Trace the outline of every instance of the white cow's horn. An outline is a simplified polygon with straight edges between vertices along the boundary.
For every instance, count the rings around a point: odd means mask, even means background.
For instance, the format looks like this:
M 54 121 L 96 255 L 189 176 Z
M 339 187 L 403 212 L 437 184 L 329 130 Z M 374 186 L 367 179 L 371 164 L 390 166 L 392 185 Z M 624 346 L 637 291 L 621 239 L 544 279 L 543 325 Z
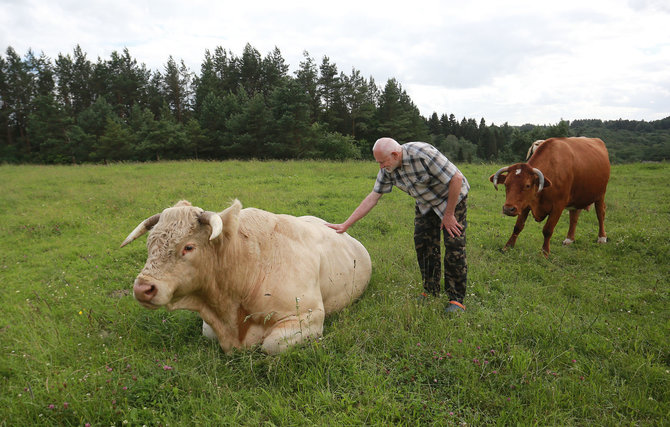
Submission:
M 123 242 L 120 247 L 123 247 L 142 235 L 152 228 L 156 225 L 160 218 L 160 214 L 156 214 L 146 219 L 135 228 L 127 237 Z
M 496 172 L 492 181 L 495 189 L 498 190 L 497 183 L 498 185 L 498 179 L 501 173 L 506 172 L 508 172 L 507 171 L 509 167 L 503 167 Z
M 543 190 L 545 179 L 543 173 L 538 169 L 537 168 L 533 168 L 533 172 L 537 174 L 539 178 L 538 193 Z
M 204 211 L 198 216 L 198 221 L 202 224 L 211 225 L 212 231 L 209 240 L 213 240 L 219 236 L 222 232 L 223 228 L 223 223 L 221 217 L 216 213 L 209 211 Z

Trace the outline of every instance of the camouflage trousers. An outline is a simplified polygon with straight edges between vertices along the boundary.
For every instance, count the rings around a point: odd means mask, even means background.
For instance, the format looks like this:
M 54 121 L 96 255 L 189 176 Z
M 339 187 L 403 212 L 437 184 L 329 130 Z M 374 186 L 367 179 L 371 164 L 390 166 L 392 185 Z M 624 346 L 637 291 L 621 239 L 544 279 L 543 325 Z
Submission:
M 423 281 L 423 285 L 426 292 L 436 296 L 440 294 L 441 258 L 440 231 L 441 218 L 432 210 L 423 216 L 417 205 L 415 209 L 415 226 L 414 239 L 418 262 Z M 463 227 L 461 237 L 450 237 L 447 232 L 443 230 L 445 251 L 444 260 L 444 275 L 445 291 L 451 300 L 455 300 L 462 303 L 466 293 L 467 276 L 466 241 L 467 215 L 466 196 L 455 208 L 455 218 Z

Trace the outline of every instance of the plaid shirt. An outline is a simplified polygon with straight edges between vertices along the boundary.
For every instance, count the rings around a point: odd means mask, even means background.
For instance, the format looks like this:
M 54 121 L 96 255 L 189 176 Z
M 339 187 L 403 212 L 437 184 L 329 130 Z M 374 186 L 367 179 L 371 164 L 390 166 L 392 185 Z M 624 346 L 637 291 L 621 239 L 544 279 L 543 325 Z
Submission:
M 373 190 L 378 193 L 389 193 L 394 185 L 415 198 L 421 213 L 425 215 L 431 209 L 442 219 L 447 205 L 448 190 L 451 179 L 456 173 L 460 173 L 457 167 L 433 146 L 422 142 L 409 142 L 401 146 L 402 152 L 402 164 L 392 173 L 380 168 Z M 467 196 L 470 186 L 464 175 L 457 204 Z

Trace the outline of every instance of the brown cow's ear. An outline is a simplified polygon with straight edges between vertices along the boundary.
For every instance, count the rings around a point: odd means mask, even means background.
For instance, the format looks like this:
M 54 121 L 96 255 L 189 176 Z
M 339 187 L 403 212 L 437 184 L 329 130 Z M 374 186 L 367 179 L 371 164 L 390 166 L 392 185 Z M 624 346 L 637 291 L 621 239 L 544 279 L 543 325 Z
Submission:
M 496 191 L 498 190 L 498 184 L 504 184 L 507 174 L 507 169 L 509 168 L 503 168 L 496 172 L 495 174 L 491 175 L 489 179 L 493 184 Z
M 507 175 L 507 172 L 502 172 L 504 173 L 499 174 L 497 180 L 497 184 L 503 184 Z M 490 182 L 494 182 L 495 176 L 497 174 L 494 174 L 490 176 L 489 180 Z
M 223 228 L 222 233 L 225 237 L 229 238 L 235 234 L 236 234 L 239 228 L 239 214 L 242 208 L 242 204 L 239 200 L 235 199 L 230 207 L 219 213 L 223 223 Z
M 547 188 L 552 186 L 551 180 L 549 180 L 545 175 L 544 182 L 544 188 Z

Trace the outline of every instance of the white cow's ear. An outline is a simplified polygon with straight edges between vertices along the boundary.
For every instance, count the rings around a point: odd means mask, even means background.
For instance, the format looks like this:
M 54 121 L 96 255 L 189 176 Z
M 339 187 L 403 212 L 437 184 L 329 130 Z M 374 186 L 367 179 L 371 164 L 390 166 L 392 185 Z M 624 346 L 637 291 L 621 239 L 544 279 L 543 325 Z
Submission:
M 224 236 L 228 238 L 236 234 L 239 228 L 239 214 L 242 208 L 242 204 L 239 200 L 235 199 L 230 207 L 219 213 L 221 219 L 223 224 L 222 232 Z

